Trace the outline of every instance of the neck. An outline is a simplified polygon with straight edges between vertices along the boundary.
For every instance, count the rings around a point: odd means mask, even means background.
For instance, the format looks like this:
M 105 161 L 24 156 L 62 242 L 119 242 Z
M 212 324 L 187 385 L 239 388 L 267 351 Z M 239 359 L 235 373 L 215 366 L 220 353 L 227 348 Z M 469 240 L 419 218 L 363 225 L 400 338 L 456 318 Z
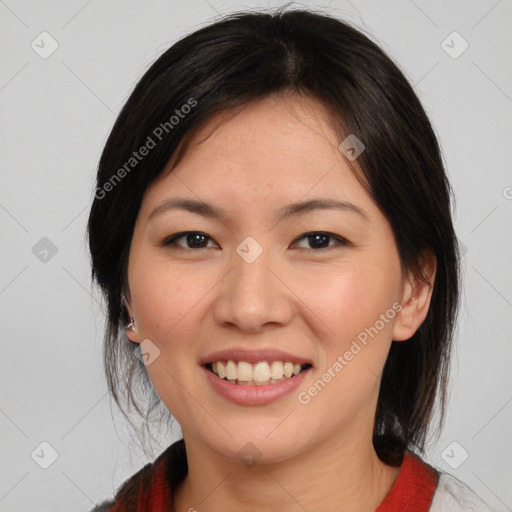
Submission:
M 193 437 L 187 436 L 184 432 L 189 470 L 187 476 L 175 493 L 174 502 L 174 512 L 212 512 L 220 510 L 224 512 L 275 510 L 278 504 L 280 512 L 289 512 L 303 510 L 310 512 L 341 509 L 345 512 L 374 512 L 383 500 L 398 475 L 399 469 L 387 465 L 380 461 L 367 435 L 349 443 L 346 436 L 340 435 L 330 438 L 328 443 L 318 446 L 291 459 L 273 464 L 259 464 L 249 467 L 220 456 Z

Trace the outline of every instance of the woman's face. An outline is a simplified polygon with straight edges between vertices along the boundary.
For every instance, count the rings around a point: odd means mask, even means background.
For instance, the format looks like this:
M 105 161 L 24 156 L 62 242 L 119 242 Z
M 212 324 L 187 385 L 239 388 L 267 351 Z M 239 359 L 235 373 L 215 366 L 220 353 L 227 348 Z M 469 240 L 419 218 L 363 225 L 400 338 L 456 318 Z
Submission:
M 315 100 L 269 97 L 254 102 L 214 129 L 217 119 L 206 124 L 194 139 L 183 159 L 172 172 L 163 174 L 145 193 L 135 226 L 129 259 L 130 312 L 135 316 L 138 333 L 128 332 L 132 341 L 142 342 L 142 351 L 149 354 L 147 371 L 159 396 L 181 426 L 187 443 L 193 440 L 231 459 L 251 457 L 273 462 L 297 456 L 323 443 L 371 441 L 380 377 L 393 336 L 396 340 L 401 306 L 407 292 L 391 227 L 350 169 L 324 111 Z M 195 211 L 161 206 L 177 198 L 209 205 Z M 290 364 L 301 364 L 305 371 L 288 378 Z M 321 201 L 339 201 L 340 208 L 319 207 Z M 164 246 L 172 235 L 192 231 L 198 233 L 183 236 Z M 289 205 L 318 200 L 304 208 Z M 235 378 L 249 383 L 239 385 Z

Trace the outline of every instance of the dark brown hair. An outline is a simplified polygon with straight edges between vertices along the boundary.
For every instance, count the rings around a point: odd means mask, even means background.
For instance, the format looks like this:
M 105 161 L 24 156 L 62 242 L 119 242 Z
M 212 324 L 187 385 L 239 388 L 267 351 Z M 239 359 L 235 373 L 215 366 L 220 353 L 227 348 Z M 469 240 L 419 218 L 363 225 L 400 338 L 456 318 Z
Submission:
M 438 262 L 430 309 L 424 322 L 410 340 L 392 343 L 382 377 L 374 427 L 374 445 L 382 461 L 398 465 L 406 448 L 424 449 L 428 427 L 438 398 L 442 418 L 445 403 L 449 358 L 459 299 L 459 257 L 450 211 L 451 192 L 438 142 L 426 112 L 404 74 L 374 41 L 347 23 L 320 12 L 282 9 L 270 13 L 246 12 L 231 14 L 198 30 L 175 43 L 156 60 L 143 75 L 121 111 L 108 138 L 99 163 L 95 196 L 87 223 L 92 266 L 92 277 L 101 287 L 108 309 L 104 348 L 104 362 L 110 392 L 122 411 L 132 405 L 146 420 L 152 411 L 165 411 L 150 382 L 143 363 L 132 354 L 136 345 L 127 338 L 123 327 L 130 321 L 121 297 L 129 297 L 127 266 L 132 233 L 144 193 L 173 157 L 179 157 L 186 149 L 188 140 L 212 115 L 272 94 L 294 94 L 316 98 L 328 109 L 340 138 L 354 133 L 367 147 L 357 160 L 366 187 L 392 226 L 403 269 L 419 271 L 424 250 L 433 251 Z M 156 143 L 145 157 L 132 162 L 134 153 L 151 139 Z M 141 393 L 134 391 L 139 384 Z

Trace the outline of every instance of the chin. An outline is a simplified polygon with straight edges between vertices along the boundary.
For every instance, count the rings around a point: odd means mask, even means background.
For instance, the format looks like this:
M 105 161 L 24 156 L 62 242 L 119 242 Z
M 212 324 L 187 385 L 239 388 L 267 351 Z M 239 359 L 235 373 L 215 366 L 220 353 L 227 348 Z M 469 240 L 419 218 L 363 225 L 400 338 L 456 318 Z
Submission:
M 304 435 L 297 431 L 294 436 L 286 431 L 280 432 L 275 428 L 279 423 L 274 420 L 268 422 L 264 429 L 260 424 L 258 429 L 246 430 L 243 435 L 236 434 L 233 428 L 233 436 L 211 437 L 203 438 L 205 445 L 222 457 L 249 467 L 256 465 L 280 463 L 293 458 L 305 450 L 304 441 Z

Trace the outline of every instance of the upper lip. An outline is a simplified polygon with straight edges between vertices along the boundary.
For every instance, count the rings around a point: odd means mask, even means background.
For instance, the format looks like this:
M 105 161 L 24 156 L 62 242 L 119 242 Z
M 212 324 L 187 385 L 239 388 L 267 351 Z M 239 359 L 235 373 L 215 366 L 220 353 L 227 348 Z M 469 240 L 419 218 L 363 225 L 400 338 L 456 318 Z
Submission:
M 255 349 L 235 348 L 223 349 L 212 353 L 200 359 L 200 364 L 204 365 L 218 361 L 227 360 L 245 361 L 253 364 L 264 361 L 288 361 L 297 364 L 312 364 L 312 362 L 306 358 L 287 352 L 270 348 Z

